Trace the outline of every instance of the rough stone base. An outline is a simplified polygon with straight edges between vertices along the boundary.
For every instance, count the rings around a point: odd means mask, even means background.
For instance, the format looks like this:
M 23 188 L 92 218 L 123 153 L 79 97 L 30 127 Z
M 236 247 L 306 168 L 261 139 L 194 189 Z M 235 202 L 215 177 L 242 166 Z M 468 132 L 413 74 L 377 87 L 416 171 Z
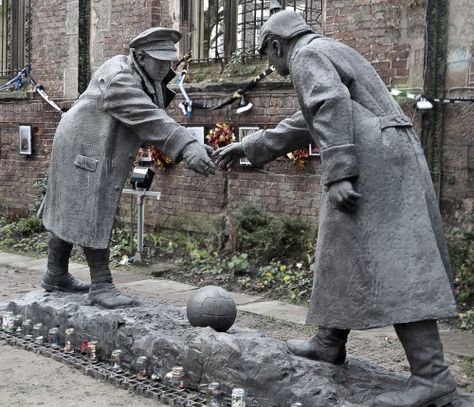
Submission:
M 209 328 L 194 328 L 187 322 L 183 308 L 147 301 L 140 307 L 116 310 L 107 310 L 89 305 L 86 295 L 47 293 L 43 291 L 33 291 L 1 308 L 7 308 L 37 322 L 42 322 L 49 328 L 57 325 L 62 333 L 67 327 L 75 327 L 77 346 L 85 339 L 99 341 L 99 354 L 102 359 L 109 359 L 112 350 L 118 348 L 123 350 L 130 364 L 140 355 L 148 355 L 153 372 L 163 376 L 178 364 L 184 367 L 188 386 L 198 388 L 200 384 L 218 381 L 229 395 L 233 387 L 244 387 L 261 407 L 289 406 L 291 402 L 300 401 L 305 406 L 370 406 L 374 397 L 383 392 L 403 388 L 407 376 L 396 375 L 366 362 L 350 357 L 345 365 L 339 366 L 307 360 L 294 356 L 287 351 L 284 342 L 265 336 L 257 331 L 234 326 L 226 333 L 218 333 Z M 454 406 L 474 406 L 474 395 L 465 393 L 459 395 Z

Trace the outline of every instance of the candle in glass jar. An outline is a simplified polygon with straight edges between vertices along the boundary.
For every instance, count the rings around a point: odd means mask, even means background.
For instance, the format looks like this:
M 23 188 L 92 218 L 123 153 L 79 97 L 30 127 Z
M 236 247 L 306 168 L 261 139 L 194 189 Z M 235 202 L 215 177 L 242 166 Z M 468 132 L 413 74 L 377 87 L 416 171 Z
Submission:
M 232 392 L 231 401 L 231 407 L 246 407 L 245 392 L 246 391 L 242 388 L 234 388 Z
M 136 361 L 136 366 L 135 366 L 137 373 L 137 378 L 140 380 L 144 380 L 148 378 L 147 363 L 147 357 L 145 356 L 139 356 Z
M 122 357 L 123 353 L 121 349 L 117 349 L 113 351 L 112 351 L 111 355 L 112 369 L 113 371 L 118 373 L 122 372 Z
M 32 321 L 31 319 L 27 319 L 23 321 L 22 326 L 22 330 L 24 337 L 25 340 L 32 340 L 32 330 L 33 326 Z
M 48 333 L 48 342 L 51 347 L 51 348 L 55 349 L 59 348 L 59 329 L 56 327 L 54 327 L 50 329 Z
M 98 342 L 96 341 L 92 341 L 88 343 L 88 347 L 89 361 L 92 363 L 97 363 L 98 361 L 98 355 L 97 348 Z
M 73 338 L 74 332 L 74 328 L 67 328 L 65 331 L 65 343 L 64 350 L 63 348 L 64 353 L 74 353 Z

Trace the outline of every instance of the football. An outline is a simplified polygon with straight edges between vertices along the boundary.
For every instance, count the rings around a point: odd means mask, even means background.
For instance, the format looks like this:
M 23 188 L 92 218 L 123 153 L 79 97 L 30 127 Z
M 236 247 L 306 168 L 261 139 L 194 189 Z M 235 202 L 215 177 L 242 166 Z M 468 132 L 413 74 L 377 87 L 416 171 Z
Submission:
M 197 327 L 204 327 L 208 326 L 219 332 L 225 332 L 232 326 L 236 318 L 237 310 L 235 302 L 230 293 L 224 289 L 216 286 L 206 286 L 196 291 L 190 298 L 187 303 L 187 316 L 191 325 Z

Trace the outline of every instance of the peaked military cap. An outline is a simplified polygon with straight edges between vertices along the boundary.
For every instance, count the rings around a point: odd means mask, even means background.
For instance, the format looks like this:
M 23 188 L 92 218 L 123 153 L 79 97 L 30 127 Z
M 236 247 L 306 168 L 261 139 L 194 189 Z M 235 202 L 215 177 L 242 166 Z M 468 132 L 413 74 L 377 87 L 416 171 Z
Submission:
M 153 58 L 163 60 L 174 60 L 178 59 L 177 49 L 175 44 L 180 40 L 182 36 L 180 32 L 171 28 L 157 27 L 153 27 L 137 35 L 129 44 L 129 48 L 144 52 Z
M 284 39 L 290 39 L 305 33 L 310 33 L 314 32 L 301 15 L 292 10 L 282 10 L 271 15 L 267 21 L 262 26 L 260 32 L 260 42 L 258 50 L 260 54 L 264 53 L 264 50 L 267 45 L 269 38 L 274 35 Z

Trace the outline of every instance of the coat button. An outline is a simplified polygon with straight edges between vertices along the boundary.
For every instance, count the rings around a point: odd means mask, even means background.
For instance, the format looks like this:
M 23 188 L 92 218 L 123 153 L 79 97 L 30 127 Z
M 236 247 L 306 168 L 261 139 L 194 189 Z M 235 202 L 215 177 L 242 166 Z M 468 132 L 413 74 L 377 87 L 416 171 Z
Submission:
M 134 158 L 134 155 L 131 154 L 127 157 L 130 159 Z
M 116 185 L 115 184 L 114 188 L 117 192 L 118 191 L 120 190 L 120 186 Z

